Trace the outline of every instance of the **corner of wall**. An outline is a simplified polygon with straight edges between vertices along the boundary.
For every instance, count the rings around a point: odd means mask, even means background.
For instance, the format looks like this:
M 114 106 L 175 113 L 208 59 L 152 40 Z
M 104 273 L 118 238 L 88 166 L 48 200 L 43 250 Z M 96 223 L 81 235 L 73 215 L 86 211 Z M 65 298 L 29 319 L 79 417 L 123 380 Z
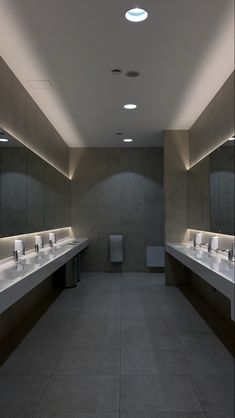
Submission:
M 164 182 L 165 204 L 165 236 L 166 242 L 184 242 L 188 239 L 187 222 L 187 170 L 189 163 L 189 131 L 185 130 L 166 130 L 164 137 Z

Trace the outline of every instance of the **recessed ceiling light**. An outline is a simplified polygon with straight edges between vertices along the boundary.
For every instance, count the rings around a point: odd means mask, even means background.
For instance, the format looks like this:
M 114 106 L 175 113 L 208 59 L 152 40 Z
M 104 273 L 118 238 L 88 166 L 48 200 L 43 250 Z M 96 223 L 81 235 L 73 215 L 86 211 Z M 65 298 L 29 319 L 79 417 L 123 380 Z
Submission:
M 234 141 L 235 139 L 235 135 L 234 135 L 228 139 L 231 141 Z
M 128 10 L 125 14 L 126 19 L 132 22 L 140 22 L 146 20 L 148 16 L 148 12 L 146 10 L 139 8 L 136 8 Z
M 125 104 L 124 107 L 125 109 L 132 110 L 137 108 L 137 105 L 135 104 Z
M 8 139 L 6 138 L 0 138 L 0 142 L 8 142 Z
M 123 143 L 124 142 L 128 143 L 133 141 L 133 139 L 127 138 L 128 139 L 123 139 Z

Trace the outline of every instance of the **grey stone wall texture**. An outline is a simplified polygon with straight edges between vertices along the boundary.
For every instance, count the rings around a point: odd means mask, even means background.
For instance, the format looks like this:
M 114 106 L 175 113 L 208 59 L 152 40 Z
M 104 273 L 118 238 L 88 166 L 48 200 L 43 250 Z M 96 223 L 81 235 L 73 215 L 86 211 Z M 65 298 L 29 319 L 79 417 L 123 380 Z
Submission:
M 82 271 L 147 271 L 146 262 L 146 246 L 164 245 L 163 186 L 163 148 L 146 148 L 86 149 L 71 149 L 70 170 L 73 174 L 71 186 L 71 225 L 75 236 L 89 236 L 91 240 L 90 246 L 85 253 L 82 260 Z M 113 264 L 109 262 L 109 234 L 124 234 L 124 262 L 120 264 Z

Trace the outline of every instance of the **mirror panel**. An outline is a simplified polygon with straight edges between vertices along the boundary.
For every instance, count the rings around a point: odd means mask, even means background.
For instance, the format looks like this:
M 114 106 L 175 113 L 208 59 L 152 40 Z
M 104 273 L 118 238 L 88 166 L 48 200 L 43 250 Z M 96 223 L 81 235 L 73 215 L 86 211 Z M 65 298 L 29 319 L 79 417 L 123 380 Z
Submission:
M 220 229 L 223 234 L 231 235 L 235 235 L 235 196 L 235 177 L 234 173 L 235 161 L 235 141 L 228 141 L 225 145 L 220 148 L 220 156 L 219 160 L 220 166 L 219 173 L 220 171 L 219 182 L 219 191 L 220 197 L 219 201 L 220 207 Z
M 1 148 L 0 158 L 1 160 L 1 208 L 0 206 L 1 214 L 1 235 L 4 236 L 25 233 L 27 230 L 27 218 L 26 214 L 27 208 L 27 150 L 23 147 L 11 146 Z
M 28 165 L 27 188 L 28 191 L 27 196 L 27 232 L 29 233 L 35 231 L 42 231 L 44 228 L 44 179 L 45 165 L 44 161 L 32 152 L 28 150 Z
M 57 170 L 6 132 L 1 129 L 0 139 L 7 138 L 7 142 L 0 142 L 0 236 L 3 237 L 59 228 L 69 226 L 70 222 L 70 180 Z
M 221 146 L 190 169 L 188 171 L 188 228 L 215 232 L 230 235 L 234 235 L 235 231 L 234 218 L 235 207 L 234 206 L 235 177 L 234 172 L 235 162 L 234 158 L 235 146 L 235 141 L 228 140 Z
M 210 204 L 209 208 L 210 212 L 210 231 L 220 233 L 221 230 L 220 225 L 220 203 L 219 180 L 220 175 L 219 162 L 219 149 L 217 149 L 206 158 L 209 162 L 210 169 L 208 174 L 209 178 L 209 200 Z

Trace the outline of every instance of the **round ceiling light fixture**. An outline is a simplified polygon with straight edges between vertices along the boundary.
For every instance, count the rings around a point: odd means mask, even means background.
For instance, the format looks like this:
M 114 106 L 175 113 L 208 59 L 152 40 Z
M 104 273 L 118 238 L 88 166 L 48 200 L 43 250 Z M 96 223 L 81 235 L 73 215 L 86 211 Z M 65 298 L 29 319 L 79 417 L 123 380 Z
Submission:
M 136 7 L 136 8 L 131 9 L 126 12 L 125 15 L 126 19 L 129 21 L 136 23 L 146 20 L 148 17 L 148 13 L 146 10 L 139 8 Z
M 137 105 L 135 104 L 126 104 L 125 103 L 124 108 L 128 110 L 133 110 L 137 108 Z
M 124 141 L 123 142 L 129 143 L 134 141 L 132 140 L 134 139 L 127 138 L 122 140 Z

